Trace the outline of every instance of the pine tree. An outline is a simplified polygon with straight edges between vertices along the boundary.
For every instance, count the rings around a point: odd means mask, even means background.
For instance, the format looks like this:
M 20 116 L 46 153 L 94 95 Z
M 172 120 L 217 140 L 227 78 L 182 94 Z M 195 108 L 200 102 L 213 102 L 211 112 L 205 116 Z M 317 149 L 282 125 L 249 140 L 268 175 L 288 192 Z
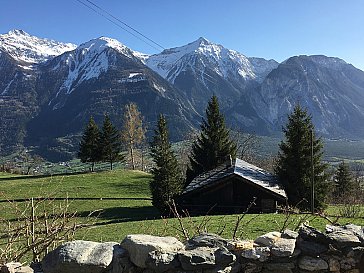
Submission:
M 153 140 L 151 143 L 151 155 L 156 166 L 151 170 L 153 177 L 150 183 L 150 187 L 152 195 L 152 202 L 155 207 L 159 209 L 162 214 L 165 214 L 169 212 L 169 205 L 173 198 L 180 193 L 183 187 L 183 181 L 176 157 L 171 147 L 169 140 L 166 118 L 162 115 L 160 115 L 157 126 L 154 132 Z
M 102 160 L 110 163 L 110 168 L 112 171 L 113 167 L 113 163 L 117 161 L 122 159 L 121 154 L 120 156 L 121 149 L 121 145 L 120 136 L 118 131 L 111 122 L 111 121 L 108 115 L 105 115 L 101 134 L 100 143 L 101 150 Z
M 329 186 L 326 180 L 328 176 L 324 173 L 327 169 L 327 165 L 322 162 L 323 148 L 323 144 L 321 138 L 317 138 L 314 132 L 314 127 L 311 116 L 308 115 L 307 111 L 301 108 L 300 105 L 296 105 L 293 112 L 288 117 L 288 121 L 283 131 L 286 139 L 280 143 L 277 164 L 275 171 L 279 178 L 282 182 L 288 196 L 288 200 L 291 205 L 295 205 L 300 204 L 300 208 L 309 209 L 312 203 L 311 197 L 312 183 L 312 172 L 314 179 L 314 200 L 315 208 L 324 208 Z M 305 199 L 308 202 L 301 202 Z
M 123 120 L 123 128 L 121 134 L 122 140 L 129 152 L 131 161 L 132 168 L 134 171 L 136 167 L 135 158 L 135 150 L 145 139 L 145 134 L 146 130 L 143 124 L 143 120 L 142 116 L 135 103 L 131 103 L 125 106 Z
M 82 163 L 90 162 L 91 164 L 91 170 L 93 173 L 95 163 L 101 159 L 100 156 L 100 132 L 98 127 L 93 118 L 94 117 L 90 117 L 90 119 L 86 127 L 84 132 L 80 143 L 79 146 L 78 159 L 79 157 Z
M 355 187 L 355 184 L 351 173 L 350 172 L 349 166 L 346 162 L 341 162 L 338 166 L 338 167 L 334 176 L 334 180 L 335 186 L 333 193 L 334 197 L 340 199 L 342 199 L 351 194 Z M 341 201 L 343 200 L 338 200 Z
M 206 119 L 203 119 L 201 126 L 201 132 L 196 141 L 193 143 L 191 156 L 189 158 L 190 164 L 187 169 L 186 174 L 186 184 L 190 183 L 195 177 L 202 173 L 213 169 L 225 162 L 228 157 L 236 158 L 237 147 L 235 142 L 230 138 L 230 133 L 225 124 L 224 116 L 220 112 L 217 96 L 213 96 L 209 102 L 206 111 Z

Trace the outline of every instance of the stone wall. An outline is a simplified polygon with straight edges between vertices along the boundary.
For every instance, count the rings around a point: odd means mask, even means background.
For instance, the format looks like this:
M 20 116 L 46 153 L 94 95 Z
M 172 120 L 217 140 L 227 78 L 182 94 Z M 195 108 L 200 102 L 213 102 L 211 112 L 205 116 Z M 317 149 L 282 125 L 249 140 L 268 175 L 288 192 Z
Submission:
M 298 272 L 302 273 L 313 272 L 331 272 L 364 273 L 364 228 L 350 224 L 345 226 L 327 226 L 325 234 L 309 226 L 302 226 L 298 232 L 287 230 L 283 232 L 272 232 L 259 237 L 253 241 L 227 240 L 213 234 L 203 234 L 193 237 L 184 244 L 173 237 L 159 237 L 147 235 L 129 235 L 120 243 L 99 243 L 83 241 L 76 241 L 68 242 L 59 247 L 44 258 L 42 264 L 44 273 L 135 273 L 192 272 L 211 273 L 218 272 L 227 273 L 244 272 L 285 273 Z

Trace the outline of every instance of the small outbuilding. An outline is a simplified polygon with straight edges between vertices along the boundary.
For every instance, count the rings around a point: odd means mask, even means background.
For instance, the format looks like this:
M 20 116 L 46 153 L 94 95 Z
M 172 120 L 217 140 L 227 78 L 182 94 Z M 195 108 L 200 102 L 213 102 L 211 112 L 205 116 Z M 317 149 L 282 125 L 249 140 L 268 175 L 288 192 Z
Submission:
M 236 160 L 231 161 L 208 172 L 202 174 L 198 176 L 187 186 L 182 194 L 177 200 L 179 207 L 194 215 L 217 214 L 226 214 L 241 213 L 245 212 L 253 200 L 255 204 L 249 209 L 249 213 L 270 212 L 275 212 L 277 209 L 277 204 L 285 204 L 287 197 L 284 190 L 279 182 L 277 177 L 258 167 L 237 158 Z

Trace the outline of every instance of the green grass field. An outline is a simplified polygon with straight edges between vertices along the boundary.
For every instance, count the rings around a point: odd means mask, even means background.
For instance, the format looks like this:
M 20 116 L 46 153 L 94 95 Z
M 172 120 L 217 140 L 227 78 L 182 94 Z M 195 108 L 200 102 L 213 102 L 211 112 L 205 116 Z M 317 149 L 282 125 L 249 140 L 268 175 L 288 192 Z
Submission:
M 62 204 L 62 199 L 68 196 L 69 200 L 69 211 L 77 212 L 75 220 L 81 223 L 87 222 L 93 224 L 76 232 L 75 238 L 80 239 L 98 241 L 121 241 L 127 234 L 144 233 L 159 235 L 172 235 L 183 239 L 179 221 L 175 219 L 162 219 L 151 203 L 149 187 L 150 175 L 139 171 L 128 171 L 118 170 L 95 173 L 35 178 L 24 176 L 13 176 L 0 175 L 0 219 L 13 220 L 18 216 L 14 209 L 15 205 L 21 211 L 26 205 L 29 198 L 47 197 L 56 198 L 52 205 Z M 238 229 L 237 236 L 246 239 L 253 239 L 260 235 L 270 231 L 283 229 L 286 218 L 284 214 L 251 214 L 244 217 Z M 231 238 L 238 215 L 192 217 L 183 219 L 183 224 L 188 231 L 190 236 L 200 231 L 218 233 L 227 238 Z M 292 229 L 296 229 L 301 222 L 307 222 L 311 225 L 323 230 L 328 221 L 319 216 L 305 215 L 293 215 L 289 217 L 286 225 Z M 359 218 L 342 218 L 338 221 L 342 224 L 350 222 L 364 226 L 364 210 Z M 338 212 L 338 207 L 329 207 L 328 213 L 332 215 Z M 97 218 L 87 217 L 90 213 L 95 211 L 94 215 L 98 214 Z M 44 209 L 53 210 L 49 206 Z M 11 202 L 11 200 L 18 200 L 18 202 Z
M 150 197 L 149 184 L 150 175 L 139 171 L 126 171 L 118 169 L 119 170 L 72 175 L 52 176 L 37 178 L 33 178 L 30 176 L 19 176 L 12 179 L 6 179 L 0 180 L 0 191 L 5 195 L 7 199 L 17 199 L 52 195 L 56 195 L 55 197 L 84 198 L 146 198 Z
M 3 172 L 0 172 L 0 178 L 3 178 L 16 177 L 20 175 Z

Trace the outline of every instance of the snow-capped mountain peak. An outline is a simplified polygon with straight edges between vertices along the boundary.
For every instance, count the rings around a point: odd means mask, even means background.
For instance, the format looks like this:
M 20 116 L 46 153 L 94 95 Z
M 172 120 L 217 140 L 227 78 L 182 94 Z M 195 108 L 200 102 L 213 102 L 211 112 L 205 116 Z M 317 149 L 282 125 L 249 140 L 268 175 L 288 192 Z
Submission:
M 212 70 L 225 79 L 232 77 L 241 77 L 245 80 L 250 79 L 262 80 L 264 78 L 260 76 L 260 71 L 271 70 L 271 65 L 265 70 L 262 66 L 258 69 L 254 66 L 246 56 L 234 50 L 230 50 L 218 44 L 213 43 L 205 38 L 201 37 L 193 42 L 183 46 L 164 50 L 162 53 L 150 56 L 146 62 L 147 65 L 169 81 L 173 83 L 178 74 L 192 67 L 196 67 L 196 62 L 200 61 L 199 69 L 204 69 L 207 67 Z
M 62 62 L 66 64 L 68 68 L 68 72 L 66 77 L 56 96 L 57 97 L 61 94 L 68 94 L 72 93 L 74 89 L 82 83 L 91 79 L 96 79 L 103 73 L 109 70 L 110 66 L 115 62 L 114 54 L 108 49 L 112 49 L 123 56 L 130 59 L 137 60 L 138 56 L 135 56 L 135 52 L 134 52 L 126 46 L 114 39 L 106 37 L 98 37 L 100 38 L 93 39 L 78 46 L 75 50 L 62 55 L 59 62 L 53 69 L 58 69 Z
M 81 46 L 77 47 L 77 51 L 88 52 L 100 52 L 108 48 L 112 48 L 125 55 L 129 57 L 134 57 L 133 53 L 128 47 L 124 45 L 120 42 L 114 39 L 106 37 L 98 37 L 100 38 L 93 39 L 80 45 Z
M 59 55 L 67 51 L 70 51 L 76 48 L 76 45 L 69 43 L 63 43 L 48 39 L 44 38 L 39 38 L 31 35 L 22 30 L 15 29 L 5 34 L 0 35 L 0 48 L 12 56 L 15 60 L 32 64 L 36 63 L 40 63 Z

